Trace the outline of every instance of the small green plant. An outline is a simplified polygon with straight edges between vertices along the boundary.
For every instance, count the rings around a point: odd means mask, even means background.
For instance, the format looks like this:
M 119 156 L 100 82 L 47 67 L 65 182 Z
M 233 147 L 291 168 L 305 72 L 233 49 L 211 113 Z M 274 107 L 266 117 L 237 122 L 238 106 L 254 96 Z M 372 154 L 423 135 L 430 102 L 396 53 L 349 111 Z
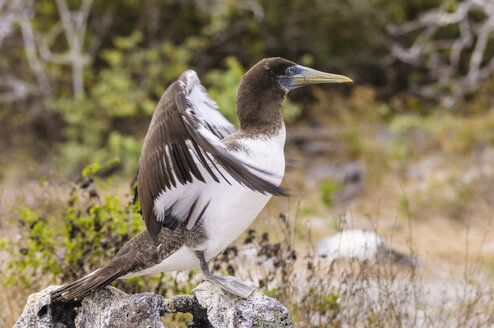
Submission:
M 2 240 L 0 247 L 10 253 L 11 257 L 4 282 L 17 285 L 22 284 L 25 288 L 36 287 L 47 282 L 68 281 L 79 278 L 100 267 L 117 252 L 124 243 L 144 228 L 139 214 L 140 204 L 122 203 L 118 197 L 104 192 L 109 188 L 111 179 L 103 180 L 96 175 L 116 163 L 117 159 L 102 165 L 96 161 L 82 170 L 82 176 L 74 183 L 68 196 L 60 195 L 63 200 L 47 200 L 38 208 L 31 208 L 22 204 L 17 207 L 18 214 L 19 236 L 9 240 Z M 41 185 L 50 189 L 50 184 L 45 181 Z
M 322 184 L 320 189 L 321 195 L 321 199 L 323 203 L 327 206 L 332 206 L 334 201 L 333 198 L 336 193 L 340 191 L 342 187 L 341 184 L 331 179 L 327 179 L 322 182 Z
M 210 71 L 205 77 L 204 82 L 210 85 L 208 92 L 211 97 L 217 102 L 219 109 L 228 120 L 238 126 L 236 115 L 235 101 L 237 88 L 245 71 L 240 62 L 235 57 L 226 57 L 225 62 L 226 70 L 222 70 L 218 69 Z

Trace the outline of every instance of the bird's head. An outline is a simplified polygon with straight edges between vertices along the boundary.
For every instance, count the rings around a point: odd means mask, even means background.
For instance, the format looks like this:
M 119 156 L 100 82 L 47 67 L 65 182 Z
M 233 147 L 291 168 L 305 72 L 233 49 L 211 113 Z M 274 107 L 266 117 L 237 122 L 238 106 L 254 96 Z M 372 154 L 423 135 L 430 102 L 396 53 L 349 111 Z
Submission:
M 241 129 L 257 128 L 262 125 L 271 125 L 282 126 L 281 105 L 288 91 L 300 87 L 313 84 L 330 83 L 336 83 L 353 82 L 350 78 L 341 75 L 326 73 L 302 66 L 288 60 L 278 57 L 262 59 L 255 65 L 242 77 L 237 94 L 236 100 L 237 106 L 237 115 Z
M 287 91 L 304 86 L 315 84 L 330 83 L 340 83 L 353 82 L 351 79 L 345 76 L 318 71 L 314 69 L 300 65 L 280 57 L 275 57 L 273 58 L 266 58 L 261 60 L 248 71 L 245 75 L 245 79 L 251 78 L 255 79 L 257 85 L 266 90 L 268 86 L 280 87 Z

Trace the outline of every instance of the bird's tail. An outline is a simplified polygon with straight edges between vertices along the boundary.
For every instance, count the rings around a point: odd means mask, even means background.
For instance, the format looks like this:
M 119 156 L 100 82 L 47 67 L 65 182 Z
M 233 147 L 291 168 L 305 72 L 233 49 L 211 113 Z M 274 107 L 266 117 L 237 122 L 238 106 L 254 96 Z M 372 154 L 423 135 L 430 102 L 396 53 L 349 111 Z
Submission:
M 118 278 L 126 274 L 129 271 L 122 268 L 117 268 L 113 266 L 104 266 L 104 267 L 93 272 L 79 279 L 56 290 L 51 293 L 51 302 L 67 302 L 80 300 L 86 296 L 106 286 Z

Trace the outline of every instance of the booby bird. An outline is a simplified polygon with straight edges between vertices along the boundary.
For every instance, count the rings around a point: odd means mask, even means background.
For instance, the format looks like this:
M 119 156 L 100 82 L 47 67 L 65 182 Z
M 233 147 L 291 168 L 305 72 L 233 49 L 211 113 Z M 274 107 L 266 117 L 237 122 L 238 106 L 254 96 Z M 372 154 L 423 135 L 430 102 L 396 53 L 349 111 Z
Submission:
M 209 271 L 207 262 L 221 252 L 249 226 L 273 195 L 283 195 L 284 191 L 279 186 L 284 174 L 285 164 L 283 151 L 286 133 L 281 111 L 281 105 L 289 90 L 312 84 L 352 82 L 348 77 L 318 71 L 281 58 L 263 58 L 242 77 L 236 96 L 236 110 L 239 126 L 238 132 L 217 110 L 217 105 L 208 95 L 195 72 L 191 70 L 185 72 L 166 89 L 156 108 L 146 135 L 138 167 L 137 196 L 140 201 L 146 229 L 126 243 L 115 256 L 100 269 L 55 291 L 51 296 L 52 301 L 67 301 L 79 299 L 119 278 L 127 278 L 159 272 L 174 271 L 200 267 L 205 278 L 232 293 L 244 298 L 249 296 L 253 288 L 239 282 L 232 282 L 219 275 L 214 275 Z

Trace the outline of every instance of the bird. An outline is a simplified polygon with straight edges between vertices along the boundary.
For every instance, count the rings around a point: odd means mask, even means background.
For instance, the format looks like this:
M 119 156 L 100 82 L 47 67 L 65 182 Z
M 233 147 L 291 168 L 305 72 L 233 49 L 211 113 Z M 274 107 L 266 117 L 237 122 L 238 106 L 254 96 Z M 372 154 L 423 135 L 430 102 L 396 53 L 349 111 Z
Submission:
M 212 274 L 208 267 L 208 261 L 215 257 L 246 230 L 273 195 L 287 195 L 286 191 L 280 186 L 285 170 L 284 148 L 286 131 L 281 111 L 282 103 L 290 90 L 313 84 L 354 82 L 346 76 L 321 72 L 280 57 L 263 58 L 244 74 L 237 89 L 236 102 L 236 113 L 238 120 L 238 129 L 219 112 L 217 104 L 211 99 L 194 70 L 187 70 L 174 82 L 168 86 L 158 103 L 146 134 L 138 165 L 136 198 L 140 201 L 142 217 L 147 228 L 131 239 L 101 268 L 52 292 L 51 297 L 52 302 L 59 302 L 79 300 L 117 279 L 121 279 L 161 272 L 175 271 L 200 267 L 204 278 L 233 294 L 245 299 L 253 292 L 254 288 L 236 280 L 228 279 L 224 276 Z

